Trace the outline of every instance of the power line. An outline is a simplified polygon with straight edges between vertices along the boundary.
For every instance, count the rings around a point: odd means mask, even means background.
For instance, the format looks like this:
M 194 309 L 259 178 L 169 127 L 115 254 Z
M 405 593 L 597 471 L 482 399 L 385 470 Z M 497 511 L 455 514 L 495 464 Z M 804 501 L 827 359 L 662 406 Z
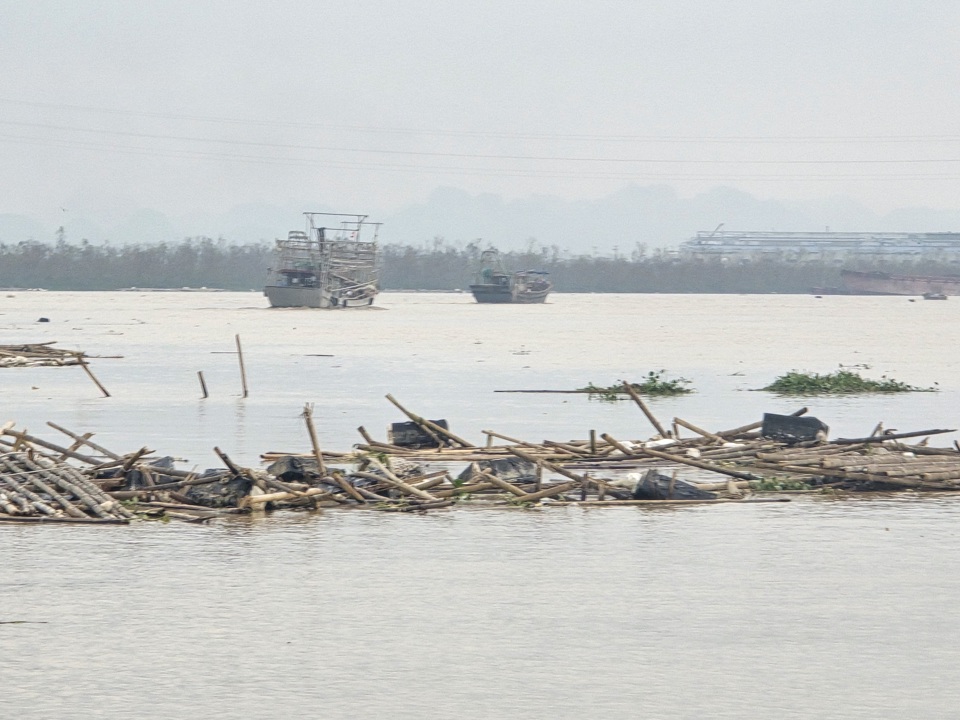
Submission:
M 960 158 L 838 159 L 793 159 L 771 160 L 717 159 L 648 158 L 560 156 L 424 151 L 362 148 L 316 145 L 304 145 L 258 141 L 252 141 L 182 135 L 134 132 L 16 121 L 0 120 L 0 125 L 156 140 L 171 140 L 303 151 L 337 152 L 359 154 L 487 160 L 507 160 L 531 162 L 551 162 L 637 164 L 764 165 L 860 165 L 958 163 Z
M 531 140 L 566 140 L 612 142 L 749 144 L 766 143 L 881 143 L 960 142 L 960 134 L 873 135 L 674 135 L 559 133 L 521 131 L 517 132 L 466 130 L 439 128 L 414 128 L 332 124 L 274 119 L 235 118 L 128 110 L 112 108 L 21 100 L 9 98 L 0 98 L 0 104 L 49 109 L 78 111 L 118 116 L 266 127 L 285 127 L 405 135 L 423 135 L 456 137 Z
M 163 158 L 209 160 L 324 169 L 373 170 L 391 172 L 436 174 L 487 177 L 503 177 L 644 180 L 776 181 L 781 182 L 800 181 L 868 180 L 872 181 L 921 179 L 928 180 L 960 180 L 960 173 L 839 174 L 719 174 L 663 172 L 544 170 L 520 170 L 437 165 L 384 163 L 380 162 L 315 160 L 235 154 L 184 149 L 172 149 L 162 150 L 81 140 L 39 138 L 5 134 L 0 134 L 0 141 L 13 144 L 61 147 L 70 149 L 107 151 L 122 154 Z

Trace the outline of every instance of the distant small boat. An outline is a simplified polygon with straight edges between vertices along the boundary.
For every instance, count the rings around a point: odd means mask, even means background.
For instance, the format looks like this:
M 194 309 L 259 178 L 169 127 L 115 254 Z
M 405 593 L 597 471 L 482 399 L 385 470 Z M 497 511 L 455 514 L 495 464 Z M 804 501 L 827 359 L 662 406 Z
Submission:
M 504 269 L 498 250 L 491 249 L 481 252 L 480 267 L 475 279 L 475 283 L 469 287 L 477 303 L 506 303 L 525 304 L 544 303 L 548 294 L 552 289 L 552 283 L 546 278 L 547 272 L 527 270 L 510 273 Z
M 272 307 L 300 307 L 334 309 L 371 306 L 379 290 L 379 253 L 377 239 L 380 223 L 366 222 L 367 216 L 307 212 L 306 231 L 291 231 L 286 240 L 278 240 L 273 263 L 269 271 L 264 293 Z M 316 227 L 316 218 L 321 216 L 337 218 L 338 228 Z M 372 239 L 364 240 L 360 235 L 372 229 Z
M 928 300 L 946 300 L 948 296 L 943 293 L 939 292 L 927 292 L 922 295 L 923 299 Z

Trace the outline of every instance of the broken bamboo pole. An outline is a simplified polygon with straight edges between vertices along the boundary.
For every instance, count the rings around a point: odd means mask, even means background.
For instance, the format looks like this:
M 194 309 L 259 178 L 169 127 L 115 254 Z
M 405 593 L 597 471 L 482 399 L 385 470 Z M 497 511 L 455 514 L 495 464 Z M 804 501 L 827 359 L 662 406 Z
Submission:
M 660 435 L 663 438 L 671 437 L 670 431 L 666 431 L 649 409 L 646 404 L 630 383 L 624 380 L 622 384 L 625 390 L 638 406 Z
M 105 397 L 110 397 L 110 394 L 91 371 L 83 356 L 83 353 L 79 352 L 74 353 L 78 363 L 89 377 L 101 391 Z

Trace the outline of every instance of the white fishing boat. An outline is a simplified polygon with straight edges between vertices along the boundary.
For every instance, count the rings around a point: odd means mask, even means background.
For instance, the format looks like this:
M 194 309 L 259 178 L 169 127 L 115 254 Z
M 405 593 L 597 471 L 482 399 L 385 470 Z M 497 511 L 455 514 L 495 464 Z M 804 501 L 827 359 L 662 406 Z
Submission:
M 273 264 L 269 270 L 264 292 L 272 307 L 300 307 L 334 309 L 371 306 L 379 290 L 380 259 L 378 241 L 380 223 L 367 222 L 367 215 L 306 212 L 306 231 L 290 231 L 286 239 L 277 241 Z M 329 221 L 335 226 L 318 225 Z

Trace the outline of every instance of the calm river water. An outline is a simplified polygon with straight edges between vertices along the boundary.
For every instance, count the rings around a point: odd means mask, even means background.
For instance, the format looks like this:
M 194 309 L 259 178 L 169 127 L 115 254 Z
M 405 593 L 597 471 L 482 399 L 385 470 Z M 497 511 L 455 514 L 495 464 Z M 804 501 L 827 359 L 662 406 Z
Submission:
M 413 517 L 347 511 L 228 519 L 203 527 L 151 522 L 120 528 L 0 527 L 0 668 L 4 715 L 20 718 L 358 718 L 705 718 L 935 718 L 960 716 L 960 621 L 954 607 L 960 594 L 960 499 L 908 496 L 846 500 L 806 497 L 792 503 L 678 508 L 463 510 Z M 60 442 L 46 420 L 66 426 L 122 453 L 145 445 L 200 467 L 217 466 L 213 445 L 250 466 L 267 450 L 306 451 L 302 404 L 313 403 L 323 446 L 344 451 L 359 440 L 358 424 L 380 438 L 400 414 L 382 397 L 389 392 L 418 413 L 448 420 L 455 431 L 479 442 L 482 428 L 533 440 L 584 438 L 591 428 L 625 439 L 651 434 L 635 406 L 591 402 L 585 396 L 494 393 L 506 389 L 564 389 L 636 378 L 654 369 L 690 379 L 696 394 L 650 402 L 662 420 L 676 416 L 715 430 L 807 404 L 836 437 L 867 435 L 878 421 L 901 430 L 958 427 L 960 302 L 911 302 L 904 298 L 774 296 L 555 295 L 543 306 L 479 306 L 461 294 L 383 294 L 378 309 L 344 312 L 269 309 L 258 293 L 88 293 L 8 292 L 0 294 L 0 345 L 56 340 L 61 347 L 123 358 L 94 360 L 91 367 L 113 396 L 105 399 L 79 368 L 0 369 L 0 420 Z M 942 391 L 872 398 L 789 400 L 754 391 L 789 369 L 830 372 L 842 364 Z M 242 399 L 233 335 L 242 341 L 251 395 Z M 201 401 L 196 372 L 203 370 L 212 396 Z

